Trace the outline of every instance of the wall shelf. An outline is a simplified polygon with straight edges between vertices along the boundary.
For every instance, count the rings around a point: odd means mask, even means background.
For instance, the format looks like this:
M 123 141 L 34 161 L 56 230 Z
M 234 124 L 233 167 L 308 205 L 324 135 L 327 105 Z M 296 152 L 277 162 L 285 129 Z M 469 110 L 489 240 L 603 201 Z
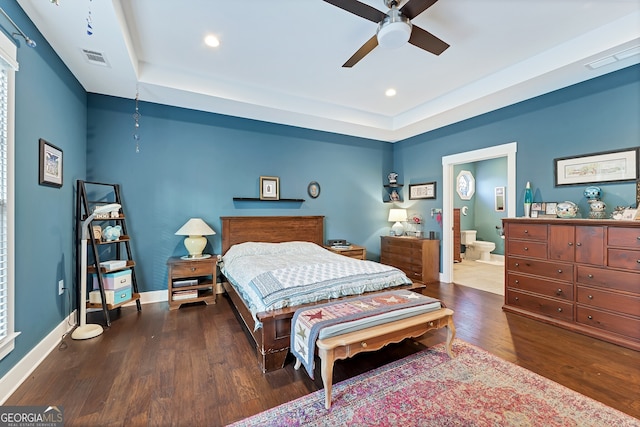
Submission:
M 269 199 L 252 198 L 246 197 L 233 197 L 233 201 L 252 202 L 303 202 L 306 200 L 304 199 L 282 198 L 276 200 L 276 199 L 271 200 Z

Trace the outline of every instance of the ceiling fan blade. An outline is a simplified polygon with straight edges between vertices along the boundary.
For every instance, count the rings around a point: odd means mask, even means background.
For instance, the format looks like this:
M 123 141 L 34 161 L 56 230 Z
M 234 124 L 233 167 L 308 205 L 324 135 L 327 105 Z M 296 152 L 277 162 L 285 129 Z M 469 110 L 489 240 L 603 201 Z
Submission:
M 387 14 L 379 10 L 368 5 L 362 3 L 356 0 L 324 0 L 324 1 L 340 8 L 351 13 L 376 23 L 378 23 L 384 19 Z
M 423 12 L 439 0 L 410 0 L 399 10 L 402 14 L 411 20 L 419 15 Z
M 434 54 L 439 55 L 447 49 L 450 45 L 440 39 L 432 34 L 414 25 L 413 25 L 410 37 L 408 42 L 424 50 Z
M 376 47 L 378 46 L 378 41 L 376 35 L 375 35 L 370 39 L 353 55 L 348 60 L 342 67 L 349 68 L 353 67 L 354 65 L 362 59 Z

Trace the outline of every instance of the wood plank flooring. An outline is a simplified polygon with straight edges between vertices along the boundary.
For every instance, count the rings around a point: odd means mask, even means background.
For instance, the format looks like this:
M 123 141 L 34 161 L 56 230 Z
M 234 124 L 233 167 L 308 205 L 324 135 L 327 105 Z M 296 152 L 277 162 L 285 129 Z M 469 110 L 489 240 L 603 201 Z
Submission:
M 132 307 L 123 308 L 118 316 L 114 314 L 112 326 L 102 336 L 86 341 L 73 341 L 67 336 L 7 401 L 4 405 L 58 405 L 64 407 L 65 426 L 222 426 L 323 388 L 317 367 L 315 381 L 311 381 L 304 370 L 295 371 L 291 359 L 283 370 L 261 375 L 257 366 L 255 354 L 226 297 L 219 295 L 217 304 L 184 306 L 179 310 L 169 311 L 166 303 L 144 305 L 141 314 Z M 455 311 L 457 337 L 640 419 L 640 353 L 501 311 L 503 297 L 467 287 L 444 283 L 427 287 L 425 294 L 439 298 Z M 335 364 L 334 383 L 413 353 L 445 340 L 446 331 L 429 332 L 418 341 L 405 341 L 374 353 L 365 353 Z M 96 321 L 102 321 L 97 312 Z

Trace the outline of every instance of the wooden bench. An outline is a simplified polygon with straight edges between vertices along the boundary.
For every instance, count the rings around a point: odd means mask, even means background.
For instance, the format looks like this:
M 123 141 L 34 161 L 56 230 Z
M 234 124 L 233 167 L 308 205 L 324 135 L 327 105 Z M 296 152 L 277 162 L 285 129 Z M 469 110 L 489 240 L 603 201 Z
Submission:
M 446 308 L 437 310 L 404 319 L 386 323 L 344 334 L 317 340 L 316 344 L 321 362 L 321 374 L 325 391 L 325 406 L 328 410 L 331 405 L 333 366 L 335 361 L 348 358 L 362 352 L 375 351 L 391 343 L 397 343 L 407 338 L 418 337 L 430 330 L 445 327 L 449 328 L 446 343 L 446 350 L 450 358 L 454 357 L 451 351 L 452 342 L 455 336 L 455 327 L 453 321 L 453 310 Z M 295 365 L 295 369 L 299 369 L 301 362 L 298 358 Z

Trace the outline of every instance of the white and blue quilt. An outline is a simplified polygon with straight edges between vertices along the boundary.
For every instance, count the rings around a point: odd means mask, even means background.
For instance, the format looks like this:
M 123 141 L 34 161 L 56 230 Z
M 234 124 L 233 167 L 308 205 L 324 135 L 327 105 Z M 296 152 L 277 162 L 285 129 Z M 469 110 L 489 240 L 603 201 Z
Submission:
M 399 269 L 372 261 L 357 260 L 331 252 L 313 243 L 304 242 L 268 243 L 248 242 L 232 246 L 224 256 L 221 271 L 246 302 L 256 322 L 256 328 L 260 326 L 256 314 L 262 312 L 351 295 L 362 294 L 366 292 L 377 291 L 411 283 L 410 279 Z

